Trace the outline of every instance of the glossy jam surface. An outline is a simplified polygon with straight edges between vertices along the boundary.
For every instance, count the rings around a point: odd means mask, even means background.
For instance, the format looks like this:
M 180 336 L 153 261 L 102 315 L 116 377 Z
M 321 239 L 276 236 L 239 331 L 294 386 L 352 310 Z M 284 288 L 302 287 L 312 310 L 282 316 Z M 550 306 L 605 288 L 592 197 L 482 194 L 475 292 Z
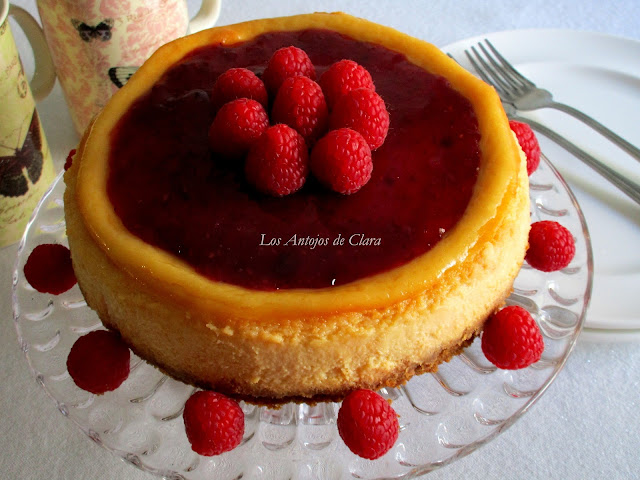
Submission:
M 478 124 L 469 102 L 450 88 L 446 81 L 411 64 L 404 56 L 376 45 L 358 42 L 327 30 L 266 34 L 248 42 L 232 46 L 210 46 L 191 53 L 166 73 L 160 82 L 123 117 L 113 135 L 108 194 L 125 227 L 145 241 L 178 256 L 208 278 L 255 289 L 319 288 L 342 284 L 392 269 L 428 251 L 458 222 L 466 208 L 475 184 L 480 160 Z M 383 146 L 373 153 L 373 178 L 357 193 L 346 197 L 326 190 L 310 178 L 302 191 L 284 198 L 271 198 L 257 193 L 244 180 L 241 162 L 231 163 L 212 155 L 207 144 L 207 132 L 213 117 L 208 96 L 216 77 L 231 67 L 248 67 L 260 75 L 273 51 L 290 44 L 304 49 L 315 64 L 318 76 L 335 61 L 349 57 L 367 68 L 388 108 L 391 121 L 389 134 Z

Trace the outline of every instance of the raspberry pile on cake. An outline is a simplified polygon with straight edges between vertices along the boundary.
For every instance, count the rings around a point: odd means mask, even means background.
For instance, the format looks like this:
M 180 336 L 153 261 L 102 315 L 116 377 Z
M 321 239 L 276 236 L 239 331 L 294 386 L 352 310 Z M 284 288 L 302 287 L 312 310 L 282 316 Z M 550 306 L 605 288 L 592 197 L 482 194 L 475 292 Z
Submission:
M 268 88 L 256 74 L 247 68 L 231 68 L 219 76 L 212 89 L 212 100 L 216 113 L 209 131 L 209 139 L 212 150 L 231 161 L 244 161 L 245 178 L 259 191 L 277 197 L 293 194 L 303 187 L 310 172 L 326 187 L 343 194 L 353 194 L 369 181 L 373 167 L 371 152 L 383 144 L 389 130 L 389 115 L 383 100 L 375 91 L 375 86 L 368 70 L 351 60 L 343 59 L 329 66 L 317 84 L 315 67 L 305 52 L 294 45 L 277 50 L 269 60 L 263 75 Z

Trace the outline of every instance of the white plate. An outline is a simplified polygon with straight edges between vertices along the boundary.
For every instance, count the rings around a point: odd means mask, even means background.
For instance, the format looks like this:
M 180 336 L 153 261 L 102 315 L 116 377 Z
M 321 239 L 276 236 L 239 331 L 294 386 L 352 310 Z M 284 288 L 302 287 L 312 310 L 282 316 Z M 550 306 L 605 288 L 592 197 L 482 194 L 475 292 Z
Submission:
M 586 32 L 559 30 L 521 30 L 493 33 L 461 41 L 442 47 L 464 66 L 471 69 L 463 50 L 486 38 L 522 73 L 538 85 L 551 91 L 555 100 L 571 105 L 594 117 L 635 145 L 640 145 L 640 42 L 623 38 Z M 640 340 L 640 207 L 581 162 L 540 134 L 541 148 L 553 162 L 573 190 L 583 210 L 591 236 L 595 270 L 592 299 L 583 334 L 584 338 L 603 341 L 619 341 Z M 570 116 L 551 109 L 543 109 L 532 112 L 522 112 L 523 116 L 534 119 L 552 128 L 598 158 L 608 163 L 640 183 L 640 163 Z

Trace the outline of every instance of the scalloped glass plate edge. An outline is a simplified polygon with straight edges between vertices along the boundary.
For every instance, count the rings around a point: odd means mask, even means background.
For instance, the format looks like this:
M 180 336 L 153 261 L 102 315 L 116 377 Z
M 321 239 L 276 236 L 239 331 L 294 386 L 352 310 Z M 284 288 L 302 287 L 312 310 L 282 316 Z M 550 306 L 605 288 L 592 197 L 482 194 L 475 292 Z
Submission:
M 531 176 L 532 221 L 543 218 L 560 218 L 571 223 L 577 246 L 576 260 L 564 271 L 544 276 L 524 265 L 508 302 L 526 306 L 538 321 L 545 337 L 545 350 L 542 361 L 521 371 L 502 371 L 491 367 L 483 357 L 477 340 L 460 356 L 441 366 L 439 373 L 418 376 L 401 388 L 380 391 L 391 400 L 400 415 L 401 431 L 396 447 L 376 461 L 367 461 L 354 456 L 340 441 L 334 425 L 338 404 L 324 404 L 318 409 L 304 405 L 288 405 L 277 411 L 243 404 L 247 420 L 245 436 L 240 448 L 218 457 L 200 457 L 189 450 L 185 435 L 180 431 L 181 403 L 192 388 L 165 377 L 145 362 L 135 358 L 132 364 L 132 377 L 119 390 L 99 397 L 75 391 L 62 364 L 74 337 L 101 325 L 95 315 L 86 307 L 77 286 L 68 293 L 55 298 L 34 292 L 22 277 L 21 269 L 30 246 L 47 241 L 65 242 L 64 217 L 61 210 L 64 185 L 60 173 L 34 212 L 19 244 L 12 280 L 13 318 L 21 348 L 36 379 L 63 415 L 71 420 L 93 441 L 142 470 L 170 479 L 234 478 L 365 479 L 414 478 L 449 464 L 486 444 L 516 422 L 544 393 L 563 368 L 583 328 L 592 288 L 593 263 L 589 232 L 574 194 L 544 155 L 541 168 Z M 78 312 L 87 313 L 88 320 L 78 320 Z M 142 439 L 136 438 L 138 426 L 143 432 Z M 42 228 L 43 219 L 48 220 L 47 228 Z M 75 320 L 67 321 L 70 314 Z

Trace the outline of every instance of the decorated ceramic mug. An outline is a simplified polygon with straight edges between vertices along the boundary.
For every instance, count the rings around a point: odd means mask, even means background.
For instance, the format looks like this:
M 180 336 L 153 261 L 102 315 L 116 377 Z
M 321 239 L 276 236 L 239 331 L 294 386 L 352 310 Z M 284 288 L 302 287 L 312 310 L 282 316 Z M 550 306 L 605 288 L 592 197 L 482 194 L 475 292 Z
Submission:
M 218 18 L 221 0 L 202 0 L 202 5 L 197 15 L 189 22 L 186 0 L 36 0 L 43 27 L 56 68 L 57 73 L 76 129 L 81 134 L 97 112 L 102 108 L 114 92 L 124 84 L 133 71 L 147 59 L 158 47 L 189 32 L 194 32 L 213 26 Z
M 51 156 L 37 112 L 34 99 L 42 99 L 50 92 L 55 80 L 55 73 L 43 34 L 36 20 L 23 9 L 9 4 L 7 0 L 0 0 L 0 247 L 13 243 L 21 237 L 33 210 L 55 176 Z M 31 82 L 28 80 L 16 46 L 8 17 L 13 18 L 24 32 L 33 50 L 35 69 Z

